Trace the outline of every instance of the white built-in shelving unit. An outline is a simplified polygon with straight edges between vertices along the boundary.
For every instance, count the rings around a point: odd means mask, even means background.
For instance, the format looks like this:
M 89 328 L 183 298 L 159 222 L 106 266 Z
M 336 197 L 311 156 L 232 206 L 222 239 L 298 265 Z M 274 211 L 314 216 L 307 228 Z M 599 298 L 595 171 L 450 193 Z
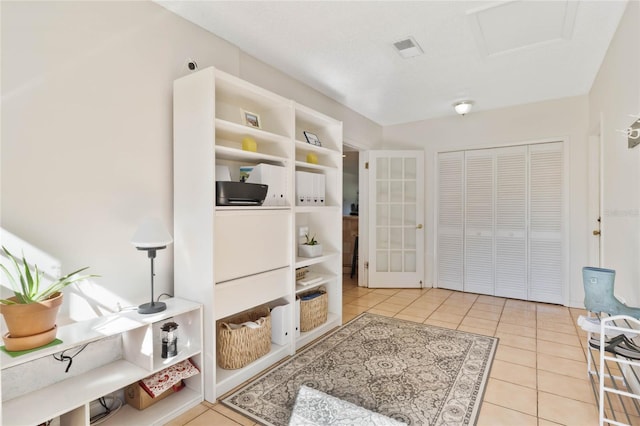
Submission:
M 59 327 L 57 337 L 62 343 L 16 357 L 0 352 L 3 377 L 12 368 L 28 368 L 43 359 L 66 350 L 72 355 L 84 345 L 97 344 L 111 338 L 109 346 L 118 345 L 121 356 L 102 365 L 96 365 L 81 374 L 68 376 L 64 371 L 67 364 L 55 364 L 56 370 L 59 374 L 45 386 L 35 383 L 33 389 L 14 397 L 3 390 L 2 413 L 2 425 L 30 425 L 41 424 L 53 419 L 59 419 L 60 425 L 89 425 L 91 402 L 106 395 L 115 394 L 127 386 L 188 358 L 200 369 L 202 364 L 202 308 L 200 304 L 174 298 L 166 300 L 167 310 L 158 313 L 147 315 L 138 314 L 135 310 L 122 312 Z M 146 425 L 163 424 L 203 401 L 203 375 L 199 374 L 185 380 L 185 388 L 144 410 L 138 410 L 126 404 L 114 415 L 101 424 L 110 425 Z M 161 325 L 169 320 L 179 324 L 178 355 L 165 359 L 161 357 Z M 75 356 L 73 368 L 78 369 L 95 361 L 85 352 Z M 46 375 L 54 375 L 55 371 L 41 371 L 42 381 L 48 380 Z M 4 385 L 9 386 L 10 382 L 3 380 Z
M 341 325 L 342 319 L 342 163 L 342 123 L 332 119 L 300 104 L 295 103 L 295 171 L 311 172 L 324 175 L 325 185 L 325 204 L 318 206 L 295 205 L 295 232 L 296 245 L 304 240 L 304 236 L 300 234 L 300 228 L 307 228 L 310 235 L 315 235 L 323 247 L 323 255 L 315 258 L 307 258 L 295 256 L 295 268 L 307 267 L 311 273 L 322 276 L 323 280 L 308 287 L 323 287 L 327 290 L 329 301 L 327 322 L 319 327 L 307 332 L 302 332 L 296 340 L 296 348 L 300 348 L 335 327 Z M 303 131 L 310 132 L 317 136 L 322 145 L 318 146 L 307 143 Z M 310 152 L 318 158 L 317 164 L 307 163 L 307 156 Z M 307 291 L 307 287 L 301 289 L 296 285 L 296 292 Z
M 341 324 L 341 275 L 342 123 L 315 111 L 214 68 L 207 68 L 174 81 L 174 287 L 176 295 L 201 302 L 204 306 L 204 377 L 205 399 L 212 402 L 222 395 L 281 360 L 294 354 L 295 350 Z M 289 339 L 285 344 L 273 344 L 269 353 L 239 370 L 226 370 L 218 367 L 216 360 L 216 321 L 261 305 L 296 305 L 295 269 L 304 266 L 325 278 L 304 290 L 324 286 L 329 296 L 328 322 L 296 337 L 296 311 L 291 308 L 285 322 Z M 228 166 L 232 180 L 239 181 L 239 167 L 265 164 L 283 167 L 286 175 L 285 202 L 279 205 L 247 206 L 216 206 L 216 166 Z M 295 174 L 297 170 L 325 175 L 326 202 L 324 206 L 296 206 Z M 299 229 L 307 225 L 325 247 L 323 256 L 310 259 L 297 257 Z M 260 115 L 261 128 L 253 128 L 242 124 L 242 110 Z M 302 131 L 309 131 L 318 136 L 323 146 L 307 144 Z M 242 139 L 251 137 L 258 144 L 255 152 L 242 150 Z M 311 152 L 317 156 L 317 164 L 306 163 L 306 155 Z

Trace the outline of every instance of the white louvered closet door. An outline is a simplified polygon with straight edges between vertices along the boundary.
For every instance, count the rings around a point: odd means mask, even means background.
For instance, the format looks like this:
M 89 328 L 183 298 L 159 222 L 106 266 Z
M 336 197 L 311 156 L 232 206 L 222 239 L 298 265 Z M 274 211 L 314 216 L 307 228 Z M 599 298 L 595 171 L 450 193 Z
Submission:
M 465 155 L 465 238 L 464 261 L 464 291 L 469 292 L 494 295 L 494 176 L 495 162 L 494 150 L 488 149 L 487 150 L 467 151 Z
M 438 212 L 437 222 L 438 226 L 437 247 L 437 283 L 439 288 L 463 291 L 464 215 L 464 152 L 452 152 L 450 153 L 439 153 L 438 158 Z
M 495 149 L 496 159 L 496 190 L 495 223 L 495 295 L 510 298 L 527 299 L 527 180 L 527 146 L 512 147 Z
M 563 231 L 564 181 L 563 177 L 564 172 L 563 144 L 559 142 L 545 144 L 533 145 L 529 146 L 529 180 L 530 184 L 529 209 L 529 300 L 551 303 L 563 303 L 563 284 L 565 280 L 564 262 Z

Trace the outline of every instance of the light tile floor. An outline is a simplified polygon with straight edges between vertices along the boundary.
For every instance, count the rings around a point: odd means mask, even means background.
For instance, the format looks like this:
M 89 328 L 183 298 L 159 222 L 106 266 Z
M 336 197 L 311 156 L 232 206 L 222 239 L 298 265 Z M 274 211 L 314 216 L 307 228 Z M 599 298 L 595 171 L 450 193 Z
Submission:
M 586 314 L 584 310 L 567 308 L 561 306 L 436 289 L 371 289 L 357 287 L 357 283 L 345 276 L 343 282 L 343 321 L 347 322 L 365 311 L 387 316 L 496 337 L 500 339 L 478 419 L 477 426 L 522 425 L 598 425 L 598 413 L 594 395 L 587 373 L 586 354 L 586 334 L 576 324 L 577 316 Z M 220 404 L 205 402 L 168 423 L 172 426 L 227 425 L 254 425 L 254 422 Z

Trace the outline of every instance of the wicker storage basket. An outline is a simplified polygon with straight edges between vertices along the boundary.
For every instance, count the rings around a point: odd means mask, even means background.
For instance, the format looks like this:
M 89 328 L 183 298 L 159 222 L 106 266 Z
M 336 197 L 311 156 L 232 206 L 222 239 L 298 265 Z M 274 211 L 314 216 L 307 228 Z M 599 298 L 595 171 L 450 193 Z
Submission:
M 300 331 L 304 332 L 309 331 L 323 324 L 327 321 L 328 309 L 328 295 L 323 287 L 307 292 L 299 294 L 300 302 Z M 323 293 L 319 296 L 309 300 L 303 300 L 303 297 L 318 292 Z
M 262 306 L 222 319 L 217 322 L 217 362 L 220 367 L 224 369 L 236 369 L 241 368 L 268 353 L 271 348 L 271 320 L 270 311 L 267 306 Z M 249 321 L 257 322 L 260 327 L 256 328 L 252 328 L 245 326 L 237 328 L 231 328 L 228 324 L 241 324 Z

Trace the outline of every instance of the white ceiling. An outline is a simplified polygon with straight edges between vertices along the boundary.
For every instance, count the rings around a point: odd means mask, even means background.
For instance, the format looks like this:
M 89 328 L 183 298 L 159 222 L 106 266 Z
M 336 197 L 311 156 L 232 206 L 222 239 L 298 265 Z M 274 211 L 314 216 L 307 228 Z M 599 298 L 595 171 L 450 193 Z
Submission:
M 525 0 L 501 2 L 470 1 L 157 1 L 164 7 L 220 36 L 249 54 L 303 82 L 381 125 L 389 125 L 454 114 L 452 103 L 470 98 L 474 103 L 473 112 L 588 93 L 625 8 L 627 0 L 577 1 L 543 1 Z M 411 35 L 424 51 L 422 56 L 402 59 L 392 44 Z

